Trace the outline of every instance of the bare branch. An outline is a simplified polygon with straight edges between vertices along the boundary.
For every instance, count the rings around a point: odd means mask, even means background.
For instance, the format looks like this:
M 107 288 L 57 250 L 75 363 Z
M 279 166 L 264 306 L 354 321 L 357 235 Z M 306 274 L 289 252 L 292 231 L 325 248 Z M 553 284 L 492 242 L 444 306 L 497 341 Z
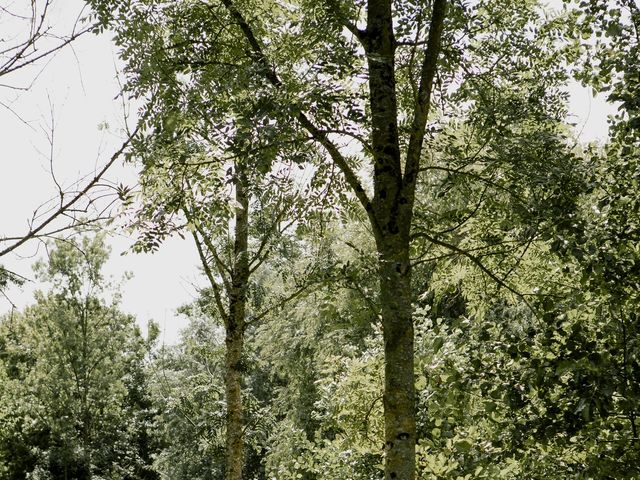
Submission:
M 100 171 L 99 170 L 88 183 L 68 201 L 64 202 L 37 225 L 31 227 L 27 233 L 18 240 L 0 251 L 0 257 L 1 257 L 15 250 L 30 240 L 41 236 L 48 225 L 58 218 L 73 210 L 80 200 L 87 195 L 90 191 L 121 156 L 128 147 L 132 140 L 137 134 L 141 127 L 141 123 L 110 158 Z M 0 238 L 0 244 L 8 242 L 6 238 Z M 66 228 L 74 227 L 72 225 Z
M 81 36 L 93 30 L 97 26 L 94 24 L 74 33 L 59 44 L 54 47 L 36 55 L 26 58 L 21 62 L 19 62 L 29 45 L 25 46 L 24 50 L 18 53 L 15 58 L 1 66 L 0 67 L 0 77 L 7 75 L 32 64 L 59 51 L 74 41 Z
M 226 325 L 228 324 L 228 313 L 224 306 L 220 293 L 220 288 L 212 272 L 205 254 L 200 240 L 195 232 L 191 232 L 201 261 L 202 266 L 209 281 L 213 292 L 216 305 L 218 311 Z

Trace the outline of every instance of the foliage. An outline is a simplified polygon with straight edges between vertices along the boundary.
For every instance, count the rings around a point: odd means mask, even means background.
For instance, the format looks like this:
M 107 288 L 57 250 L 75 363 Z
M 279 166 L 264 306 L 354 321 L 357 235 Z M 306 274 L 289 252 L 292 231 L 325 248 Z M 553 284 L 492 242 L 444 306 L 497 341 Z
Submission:
M 164 1 L 92 0 L 102 27 L 112 26 L 127 64 L 127 94 L 144 99 L 143 135 L 137 137 L 131 154 L 141 160 L 144 203 L 138 213 L 142 249 L 156 249 L 165 236 L 185 229 L 211 242 L 203 265 L 238 261 L 230 236 L 240 206 L 232 201 L 244 171 L 254 217 L 249 241 L 256 265 L 263 267 L 250 286 L 251 315 L 261 311 L 272 291 L 298 285 L 279 265 L 290 265 L 305 248 L 311 220 L 320 218 L 334 167 L 342 170 L 345 184 L 335 183 L 332 209 L 342 214 L 343 226 L 321 225 L 330 243 L 331 284 L 260 317 L 271 321 L 249 326 L 248 352 L 243 360 L 249 417 L 247 472 L 259 478 L 382 478 L 385 437 L 385 404 L 380 394 L 387 346 L 398 339 L 388 332 L 402 319 L 415 329 L 414 365 L 417 433 L 416 468 L 418 478 L 635 478 L 638 474 L 637 406 L 640 402 L 638 331 L 638 176 L 638 8 L 632 0 L 565 2 L 567 7 L 552 14 L 537 1 L 451 1 L 427 119 L 425 148 L 413 153 L 419 168 L 412 177 L 408 151 L 420 130 L 412 122 L 418 99 L 419 66 L 427 56 L 421 47 L 430 35 L 427 13 L 436 2 L 393 2 L 391 73 L 380 96 L 373 84 L 386 57 L 372 51 L 380 37 L 373 15 L 365 19 L 364 2 Z M 178 349 L 163 352 L 155 381 L 156 404 L 162 411 L 164 450 L 155 465 L 177 478 L 220 478 L 223 388 L 214 366 L 222 362 L 222 343 L 214 322 L 226 324 L 215 286 L 225 282 L 225 270 L 219 266 Z M 572 75 L 621 104 L 607 146 L 577 146 L 566 119 L 567 85 Z M 297 169 L 318 172 L 316 188 L 302 189 L 292 173 Z M 393 97 L 393 118 L 380 127 L 385 108 L 373 109 Z M 392 243 L 402 216 L 406 243 Z M 298 229 L 284 236 L 279 228 L 287 220 Z M 306 210 L 303 195 L 313 195 L 314 206 Z M 316 153 L 317 145 L 324 147 L 331 161 Z M 370 235 L 359 234 L 366 216 Z M 383 270 L 387 259 L 394 259 L 395 269 Z M 398 164 L 384 162 L 397 153 Z M 385 145 L 379 138 L 396 135 Z
M 142 337 L 133 317 L 120 312 L 117 307 L 117 292 L 109 302 L 104 296 L 110 291 L 100 271 L 108 255 L 103 239 L 98 237 L 80 242 L 59 241 L 53 246 L 47 263 L 41 262 L 36 267 L 39 276 L 52 284 L 49 293 L 36 293 L 36 303 L 21 312 L 5 317 L 2 322 L 2 417 L 1 463 L 7 478 L 113 478 L 121 479 L 157 478 L 150 468 L 150 460 L 155 448 L 149 437 L 153 415 L 149 404 L 145 375 L 145 357 L 151 345 Z

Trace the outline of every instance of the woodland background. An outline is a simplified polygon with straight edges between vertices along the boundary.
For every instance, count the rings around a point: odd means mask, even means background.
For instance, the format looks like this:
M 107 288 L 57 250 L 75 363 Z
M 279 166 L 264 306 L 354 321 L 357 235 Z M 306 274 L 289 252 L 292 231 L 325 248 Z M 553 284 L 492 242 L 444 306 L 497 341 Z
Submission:
M 119 100 L 128 116 L 120 132 L 124 142 L 96 172 L 68 188 L 50 172 L 58 195 L 32 218 L 27 233 L 12 232 L 0 238 L 0 258 L 32 241 L 45 246 L 46 256 L 33 266 L 39 288 L 29 307 L 12 309 L 0 318 L 0 479 L 405 479 L 640 478 L 640 443 L 637 420 L 640 397 L 640 194 L 640 10 L 634 0 L 562 2 L 504 1 L 180 1 L 91 0 L 71 28 L 59 33 L 48 14 L 55 0 L 41 0 L 26 6 L 4 1 L 0 14 L 23 27 L 0 41 L 0 94 L 16 89 L 10 78 L 20 70 L 45 64 L 82 35 L 112 35 L 123 67 Z M 127 282 L 104 273 L 112 234 L 134 237 L 131 253 L 161 251 L 167 239 L 178 236 L 193 245 L 203 283 L 194 302 L 175 306 L 189 323 L 174 346 L 162 343 L 157 323 L 142 326 L 120 306 Z M 569 85 L 576 81 L 617 105 L 605 141 L 581 143 L 567 106 Z M 29 275 L 0 266 L 0 289 L 6 296 Z M 106 179 L 121 161 L 137 172 L 134 181 Z

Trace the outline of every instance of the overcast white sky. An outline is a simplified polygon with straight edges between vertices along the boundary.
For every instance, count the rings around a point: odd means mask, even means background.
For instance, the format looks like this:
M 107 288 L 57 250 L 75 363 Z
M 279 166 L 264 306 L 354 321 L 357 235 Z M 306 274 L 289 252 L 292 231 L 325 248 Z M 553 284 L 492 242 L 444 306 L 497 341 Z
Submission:
M 114 99 L 119 91 L 116 75 L 116 52 L 108 37 L 88 34 L 76 41 L 71 49 L 64 49 L 49 63 L 28 93 L 0 87 L 0 102 L 10 105 L 12 111 L 0 105 L 0 203 L 3 207 L 0 225 L 0 235 L 13 236 L 27 231 L 27 222 L 39 204 L 55 195 L 56 190 L 49 172 L 49 147 L 45 131 L 49 131 L 52 110 L 55 123 L 54 146 L 54 167 L 57 178 L 64 185 L 72 184 L 106 162 L 122 142 L 122 103 Z M 116 278 L 121 277 L 124 271 L 134 272 L 134 278 L 127 283 L 124 292 L 122 310 L 135 315 L 144 326 L 148 319 L 154 319 L 164 328 L 167 343 L 173 342 L 185 321 L 175 316 L 175 308 L 195 297 L 194 283 L 201 281 L 196 268 L 198 260 L 190 242 L 178 238 L 168 241 L 159 252 L 152 255 L 121 255 L 132 243 L 131 239 L 121 237 L 110 240 L 113 251 L 107 270 Z M 34 241 L 14 254 L 0 259 L 0 264 L 32 279 L 31 262 L 43 252 Z M 62 25 L 67 25 L 83 7 L 80 0 L 66 0 L 54 3 L 65 8 L 54 13 Z M 23 289 L 13 288 L 8 292 L 11 301 L 21 307 L 31 302 L 33 286 L 28 284 Z M 28 86 L 38 70 L 28 69 L 23 72 L 2 78 L 0 83 L 10 83 L 15 86 Z M 110 177 L 130 184 L 135 181 L 135 173 L 122 167 L 121 162 Z M 0 298 L 0 313 L 10 310 L 10 302 Z M 98 130 L 102 121 L 110 125 L 109 131 Z
M 55 145 L 54 166 L 57 178 L 68 186 L 105 162 L 121 143 L 122 105 L 115 98 L 119 89 L 116 79 L 116 52 L 108 36 L 86 35 L 74 43 L 73 49 L 65 49 L 50 62 L 29 91 L 23 93 L 0 86 L 0 102 L 10 105 L 12 111 L 0 105 L 0 203 L 3 207 L 0 225 L 0 235 L 15 236 L 27 231 L 27 221 L 39 204 L 56 193 L 49 171 L 48 145 L 45 133 L 50 127 L 52 110 L 55 123 Z M 156 320 L 164 330 L 165 341 L 170 344 L 176 340 L 178 330 L 185 325 L 185 320 L 175 315 L 175 308 L 195 298 L 196 292 L 194 285 L 202 282 L 197 270 L 198 260 L 191 243 L 178 238 L 170 240 L 154 255 L 119 255 L 131 245 L 131 239 L 120 237 L 111 240 L 113 253 L 107 269 L 117 278 L 125 271 L 134 272 L 134 278 L 127 283 L 124 293 L 122 309 L 135 315 L 143 326 L 149 318 Z M 606 118 L 613 110 L 602 98 L 593 98 L 587 90 L 576 87 L 571 89 L 571 108 L 583 140 L 606 139 Z M 0 260 L 0 264 L 32 279 L 30 264 L 40 253 L 35 242 Z M 33 285 L 21 289 L 12 288 L 8 293 L 12 302 L 21 307 L 31 302 Z M 64 9 L 57 12 L 62 26 L 82 9 L 80 0 L 65 0 Z M 28 69 L 21 73 L 3 78 L 1 82 L 19 86 L 28 86 L 36 70 Z M 128 183 L 136 181 L 134 172 L 121 167 L 109 176 Z M 0 297 L 0 313 L 10 310 L 10 302 Z M 109 132 L 101 131 L 97 126 L 105 121 L 111 126 Z

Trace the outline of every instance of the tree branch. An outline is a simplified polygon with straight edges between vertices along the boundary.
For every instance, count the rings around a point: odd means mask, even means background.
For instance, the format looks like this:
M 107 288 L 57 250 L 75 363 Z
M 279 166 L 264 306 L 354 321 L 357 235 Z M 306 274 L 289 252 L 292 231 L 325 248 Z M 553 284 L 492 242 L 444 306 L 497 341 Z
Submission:
M 58 45 L 40 54 L 26 59 L 22 62 L 18 62 L 24 52 L 19 52 L 12 61 L 6 63 L 0 67 L 0 77 L 11 73 L 34 63 L 41 59 L 51 55 L 60 50 L 71 43 L 79 37 L 93 30 L 98 24 L 93 24 L 78 32 L 74 33 Z M 25 49 L 30 45 L 26 45 Z
M 356 39 L 358 39 L 363 46 L 366 42 L 366 33 L 364 30 L 358 29 L 354 22 L 349 21 L 341 10 L 338 0 L 327 0 L 326 4 L 339 22 L 342 25 L 353 34 Z
M 228 275 L 231 277 L 232 273 L 230 268 L 224 264 L 219 256 L 215 247 L 206 233 L 202 228 L 199 222 L 195 219 L 192 211 L 190 211 L 186 206 L 182 209 L 188 222 L 190 222 L 201 236 L 204 243 L 213 259 L 226 291 L 229 296 L 232 290 L 232 286 L 230 280 L 225 276 Z M 186 179 L 187 186 L 191 188 L 190 182 Z
M 374 228 L 379 229 L 373 211 L 371 203 L 357 176 L 337 147 L 329 138 L 327 134 L 321 130 L 301 110 L 296 119 L 311 135 L 316 141 L 322 145 L 329 154 L 332 160 L 340 169 L 343 173 L 347 182 L 364 208 L 372 222 Z M 273 86 L 282 89 L 283 85 L 277 74 L 269 62 L 258 40 L 243 15 L 236 7 L 232 0 L 222 0 L 223 4 L 240 27 L 250 47 L 254 61 L 261 67 L 260 71 Z
M 201 244 L 200 240 L 195 232 L 192 232 L 192 236 L 194 240 L 202 265 L 206 275 L 209 280 L 214 296 L 217 308 L 226 326 L 228 323 L 228 313 L 224 307 L 220 293 L 220 288 L 214 277 Z
M 63 203 L 36 227 L 32 227 L 27 233 L 14 243 L 0 250 L 0 257 L 1 257 L 11 252 L 30 240 L 39 237 L 42 231 L 53 221 L 67 212 L 95 186 L 109 169 L 123 153 L 140 130 L 143 122 L 141 122 L 135 130 L 112 156 L 102 169 L 82 189 L 67 202 Z M 0 244 L 6 242 L 6 239 L 0 238 Z
M 524 295 L 509 285 L 484 265 L 480 259 L 480 258 L 461 248 L 438 239 L 424 232 L 421 232 L 414 235 L 417 237 L 423 237 L 433 243 L 453 251 L 467 258 L 495 282 L 509 291 L 521 299 L 534 314 L 535 311 Z
M 446 14 L 447 0 L 434 0 L 433 8 L 427 43 L 421 74 L 420 83 L 414 111 L 407 154 L 403 181 L 410 192 L 413 188 L 417 178 L 425 132 L 430 106 L 434 80 L 441 44 L 444 20 Z
M 290 294 L 284 297 L 277 303 L 267 308 L 257 315 L 253 316 L 250 320 L 245 323 L 248 325 L 252 325 L 262 319 L 272 311 L 278 308 L 280 308 L 287 304 L 287 303 L 301 295 L 312 286 L 316 282 L 308 282 L 303 285 Z

